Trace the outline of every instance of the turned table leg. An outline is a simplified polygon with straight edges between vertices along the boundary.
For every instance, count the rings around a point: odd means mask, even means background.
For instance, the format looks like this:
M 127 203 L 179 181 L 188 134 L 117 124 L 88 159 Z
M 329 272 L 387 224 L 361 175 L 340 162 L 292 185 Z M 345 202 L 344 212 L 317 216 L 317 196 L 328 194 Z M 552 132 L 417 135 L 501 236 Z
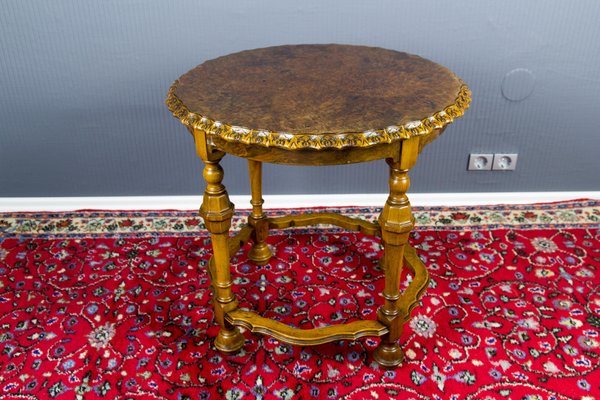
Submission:
M 385 205 L 379 217 L 384 249 L 383 266 L 385 281 L 385 286 L 383 291 L 384 305 L 377 310 L 378 320 L 389 328 L 389 333 L 382 337 L 382 341 L 375 351 L 374 358 L 381 365 L 385 367 L 395 367 L 403 361 L 404 353 L 397 343 L 402 333 L 404 323 L 408 320 L 408 316 L 404 315 L 406 308 L 401 303 L 400 283 L 404 257 L 405 246 L 407 246 L 409 235 L 414 223 L 409 201 L 406 195 L 410 184 L 408 169 L 414 165 L 418 152 L 418 140 L 411 139 L 403 143 L 402 155 L 399 161 L 391 159 L 386 160 L 390 167 L 390 177 L 389 181 L 390 193 Z
M 251 198 L 252 212 L 248 218 L 248 222 L 254 229 L 252 236 L 253 243 L 249 253 L 248 258 L 258 265 L 263 265 L 267 264 L 271 257 L 272 253 L 265 241 L 268 236 L 268 222 L 266 216 L 263 211 L 262 205 L 264 201 L 262 198 L 262 162 L 248 159 L 248 166 L 251 188 Z
M 219 163 L 221 157 L 217 157 L 210 160 L 204 160 L 205 164 L 203 175 L 207 183 L 202 205 L 200 209 L 200 213 L 211 236 L 214 262 L 214 274 L 212 283 L 214 290 L 214 298 L 213 298 L 215 318 L 220 326 L 220 330 L 215 342 L 215 347 L 225 353 L 235 353 L 244 345 L 244 339 L 240 331 L 225 320 L 225 313 L 237 309 L 237 302 L 231 289 L 232 283 L 230 272 L 230 257 L 228 243 L 229 230 L 234 209 L 222 181 L 224 174 L 223 170 Z

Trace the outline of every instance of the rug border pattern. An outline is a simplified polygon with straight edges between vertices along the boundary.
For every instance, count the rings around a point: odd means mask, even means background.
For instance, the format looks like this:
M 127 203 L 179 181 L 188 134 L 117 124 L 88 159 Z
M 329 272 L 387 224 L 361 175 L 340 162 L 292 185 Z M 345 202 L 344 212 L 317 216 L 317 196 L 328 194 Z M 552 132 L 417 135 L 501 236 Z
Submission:
M 128 211 L 81 210 L 70 212 L 0 212 L 0 237 L 34 236 L 39 237 L 103 237 L 192 236 L 207 234 L 201 219 L 195 211 L 160 210 Z M 415 230 L 452 230 L 533 229 L 600 228 L 600 200 L 574 200 L 564 202 L 521 205 L 469 206 L 451 207 L 412 207 L 416 222 Z M 316 210 L 341 213 L 375 222 L 381 208 L 352 206 L 350 207 L 331 207 L 284 209 L 266 209 L 269 216 L 281 216 L 291 213 L 303 213 Z M 238 230 L 245 222 L 250 210 L 237 210 L 232 225 L 232 230 Z M 291 228 L 296 230 L 313 231 L 320 228 Z

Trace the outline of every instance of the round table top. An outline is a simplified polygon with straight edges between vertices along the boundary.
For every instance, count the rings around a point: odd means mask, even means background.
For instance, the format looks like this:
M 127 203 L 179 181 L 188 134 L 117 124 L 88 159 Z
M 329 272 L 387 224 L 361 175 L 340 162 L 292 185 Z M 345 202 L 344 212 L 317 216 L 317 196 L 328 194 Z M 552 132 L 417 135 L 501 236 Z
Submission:
M 282 147 L 289 150 L 355 147 L 366 147 L 430 133 L 437 128 L 441 128 L 463 114 L 470 101 L 470 92 L 466 85 L 447 68 L 418 56 L 381 48 L 347 45 L 328 44 L 324 45 L 288 45 L 244 51 L 207 61 L 181 76 L 171 87 L 167 100 L 168 107 L 184 124 L 230 141 L 251 145 Z

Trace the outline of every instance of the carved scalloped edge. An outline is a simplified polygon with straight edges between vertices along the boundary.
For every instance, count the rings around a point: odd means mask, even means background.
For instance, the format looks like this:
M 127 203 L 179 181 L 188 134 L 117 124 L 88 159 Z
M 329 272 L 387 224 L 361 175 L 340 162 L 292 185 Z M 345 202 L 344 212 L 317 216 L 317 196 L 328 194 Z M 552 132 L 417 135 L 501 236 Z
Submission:
M 397 126 L 393 125 L 383 129 L 374 129 L 361 132 L 306 134 L 294 134 L 283 132 L 276 132 L 230 125 L 190 111 L 175 94 L 175 90 L 180 80 L 176 80 L 170 88 L 165 102 L 172 114 L 185 125 L 191 128 L 205 131 L 208 136 L 217 136 L 226 141 L 266 147 L 277 147 L 289 150 L 302 150 L 341 149 L 347 147 L 366 147 L 393 142 L 421 135 L 426 135 L 449 124 L 464 114 L 471 101 L 471 92 L 463 81 L 458 95 L 453 104 L 427 118 Z

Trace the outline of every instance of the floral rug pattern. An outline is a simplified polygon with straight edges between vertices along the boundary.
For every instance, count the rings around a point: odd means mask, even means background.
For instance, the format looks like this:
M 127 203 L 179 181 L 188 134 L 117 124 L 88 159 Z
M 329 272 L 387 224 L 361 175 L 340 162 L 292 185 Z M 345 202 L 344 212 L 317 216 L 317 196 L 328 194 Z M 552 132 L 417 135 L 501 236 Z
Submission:
M 0 213 L 0 399 L 94 398 L 151 399 L 330 399 L 399 398 L 422 399 L 592 399 L 600 396 L 600 201 L 583 200 L 552 204 L 489 207 L 415 208 L 417 227 L 410 238 L 433 279 L 399 341 L 407 357 L 397 370 L 382 370 L 371 358 L 379 339 L 373 338 L 308 347 L 289 346 L 276 340 L 246 332 L 244 350 L 234 356 L 222 356 L 211 343 L 218 330 L 214 323 L 206 264 L 211 255 L 210 240 L 194 211 L 175 211 L 40 213 Z M 247 246 L 232 258 L 232 276 L 241 306 L 303 329 L 375 317 L 384 281 L 377 261 L 382 252 L 379 239 L 330 227 L 272 231 L 268 241 L 276 256 L 263 268 L 246 261 Z M 329 210 L 373 220 L 380 210 L 354 207 Z M 239 228 L 246 212 L 239 212 L 233 227 Z M 274 210 L 271 215 L 307 210 Z

